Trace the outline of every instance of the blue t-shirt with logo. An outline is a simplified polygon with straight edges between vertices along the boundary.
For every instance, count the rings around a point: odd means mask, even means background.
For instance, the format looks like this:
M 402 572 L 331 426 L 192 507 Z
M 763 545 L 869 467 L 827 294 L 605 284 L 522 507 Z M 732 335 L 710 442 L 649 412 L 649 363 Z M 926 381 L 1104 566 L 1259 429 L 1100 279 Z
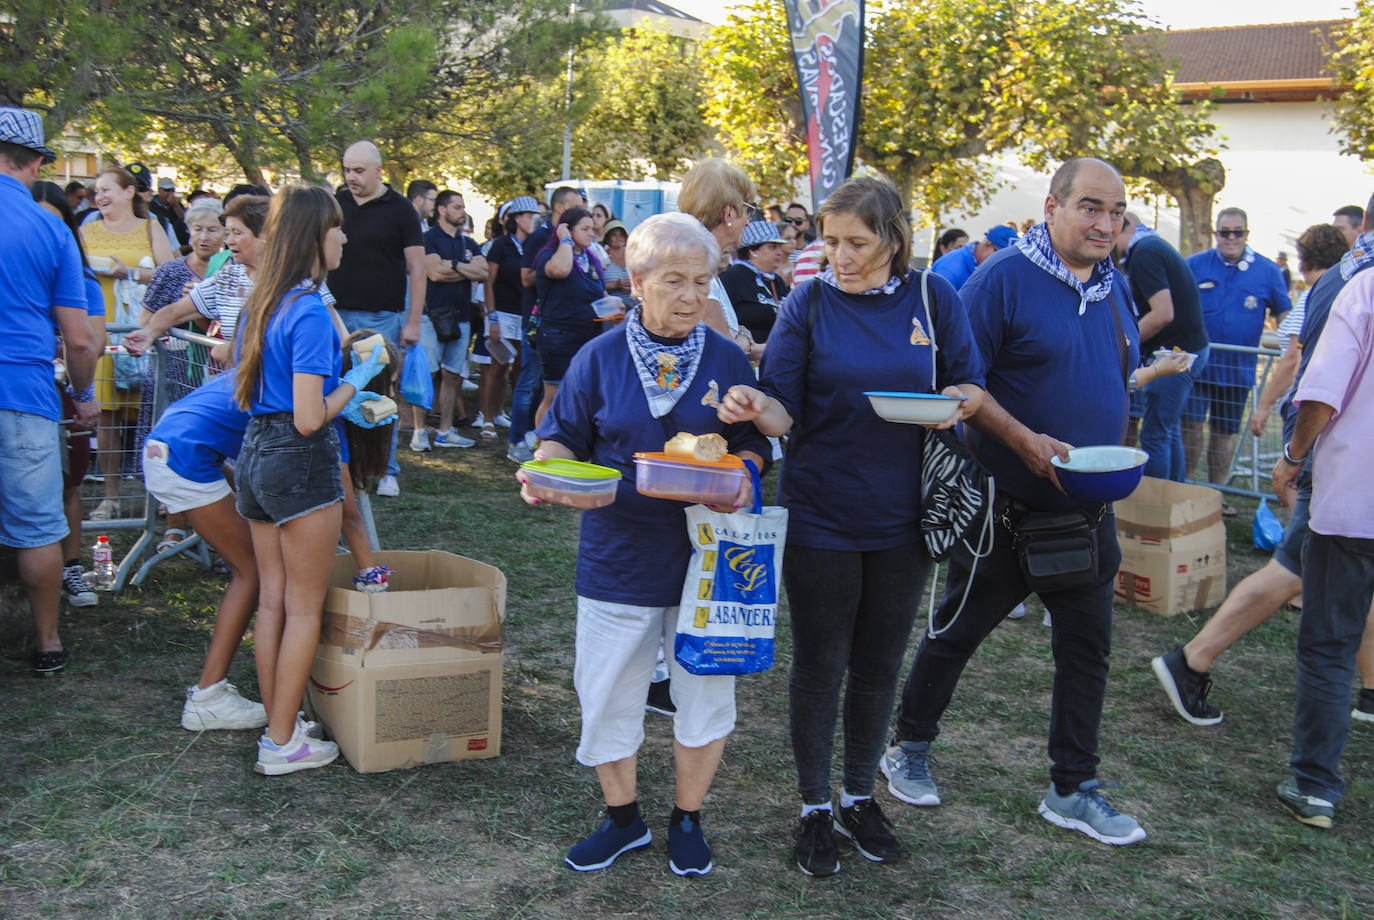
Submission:
M 170 405 L 148 434 L 148 439 L 163 442 L 169 446 L 168 466 L 181 477 L 196 483 L 211 483 L 222 479 L 221 467 L 224 459 L 237 457 L 250 415 L 238 407 L 233 392 L 235 377 L 234 373 L 223 373 L 212 378 L 204 384 Z
M 1106 299 L 1088 304 L 1080 316 L 1080 293 L 1037 266 L 1017 248 L 1007 248 L 987 258 L 959 293 L 967 307 L 974 337 L 986 365 L 987 392 L 1016 420 L 1035 433 L 1043 433 L 1075 446 L 1116 445 L 1122 442 L 1128 406 L 1117 327 L 1111 311 L 1115 308 L 1126 343 L 1126 368 L 1133 371 L 1139 364 L 1139 343 L 1127 278 L 1113 269 L 1113 293 Z M 1049 479 L 1036 476 L 1015 453 L 994 438 L 972 431 L 972 442 L 983 465 L 995 477 L 997 490 L 1013 496 L 1035 510 L 1067 510 L 1086 506 L 1058 490 Z M 1099 269 L 1095 268 L 1087 288 L 1102 281 Z
M 679 431 L 722 434 L 732 453 L 750 449 L 766 459 L 772 455 L 769 443 L 751 423 L 724 425 L 709 394 L 724 395 L 733 384 L 755 384 L 751 363 L 737 346 L 708 329 L 699 365 L 689 388 L 665 419 L 653 418 L 623 331 L 617 330 L 592 340 L 575 355 L 550 410 L 537 431 L 538 437 L 563 443 L 579 459 L 618 469 L 622 475 L 614 504 L 582 513 L 575 588 L 578 595 L 606 602 L 653 607 L 678 605 L 691 551 L 683 503 L 645 496 L 636 491 L 635 452 L 661 452 L 666 441 Z
M 761 370 L 760 386 L 783 404 L 793 420 L 777 500 L 789 509 L 788 543 L 809 548 L 849 551 L 870 551 L 895 548 L 920 540 L 920 463 L 924 428 L 886 421 L 876 414 L 864 391 L 932 392 L 932 346 L 922 304 L 920 276 L 912 274 L 891 293 L 850 295 L 821 280 L 805 281 L 785 299 L 770 335 Z M 935 329 L 936 392 L 955 383 L 983 384 L 983 361 L 974 347 L 961 296 L 939 275 L 929 277 L 929 305 Z M 808 330 L 811 292 L 819 293 L 814 326 Z
M 1223 344 L 1258 347 L 1267 313 L 1277 317 L 1291 308 L 1280 270 L 1272 261 L 1248 250 L 1239 263 L 1230 263 L 1214 248 L 1188 257 L 1187 262 L 1196 279 L 1207 336 L 1212 345 Z M 1250 388 L 1254 386 L 1257 359 L 1255 355 L 1214 348 L 1198 379 L 1202 382 L 1225 386 Z
M 10 176 L 0 176 L 0 212 L 6 216 L 0 232 L 0 285 L 4 306 L 0 313 L 0 409 L 34 414 L 55 421 L 60 420 L 60 405 L 55 385 L 53 359 L 56 352 L 53 307 L 68 307 L 89 311 L 88 296 L 75 237 L 59 218 L 37 205 L 26 186 Z
M 326 396 L 338 387 L 342 363 L 341 343 L 331 317 L 319 293 L 298 288 L 288 293 L 269 320 L 264 338 L 260 383 L 249 410 L 253 416 L 294 410 L 293 375 L 298 373 L 324 376 L 323 392 Z

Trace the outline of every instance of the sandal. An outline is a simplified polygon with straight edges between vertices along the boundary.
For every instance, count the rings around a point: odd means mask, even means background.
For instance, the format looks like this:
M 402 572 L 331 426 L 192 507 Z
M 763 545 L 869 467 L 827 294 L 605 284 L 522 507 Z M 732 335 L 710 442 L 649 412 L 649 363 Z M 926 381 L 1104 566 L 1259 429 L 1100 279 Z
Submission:
M 164 532 L 163 536 L 156 546 L 156 553 L 160 555 L 164 552 L 175 547 L 187 538 L 187 534 L 185 530 L 180 528 L 167 528 Z
M 90 521 L 108 521 L 117 517 L 118 508 L 117 501 L 109 499 L 103 499 L 90 514 Z
M 1238 508 L 1230 504 L 1223 502 L 1221 509 L 1221 514 L 1223 518 L 1233 518 L 1238 516 L 1239 512 Z
M 483 439 L 497 439 L 497 433 L 493 422 L 488 421 L 483 424 L 480 434 Z

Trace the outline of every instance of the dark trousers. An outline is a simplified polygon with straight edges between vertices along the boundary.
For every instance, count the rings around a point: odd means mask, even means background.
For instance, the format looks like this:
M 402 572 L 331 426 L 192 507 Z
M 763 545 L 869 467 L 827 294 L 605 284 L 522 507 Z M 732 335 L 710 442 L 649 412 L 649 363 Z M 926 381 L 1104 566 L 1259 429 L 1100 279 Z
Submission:
M 794 655 L 789 682 L 790 727 L 800 793 L 804 804 L 821 804 L 831 801 L 830 775 L 841 683 L 848 676 L 844 696 L 843 790 L 858 796 L 872 795 L 879 759 L 884 749 L 901 665 L 930 562 L 921 544 L 914 543 L 894 549 L 862 552 L 823 550 L 788 545 L 784 558 L 784 580 L 789 600 Z
M 1121 561 L 1114 515 L 1108 512 L 1098 527 L 1098 581 L 1090 587 L 1039 595 L 1052 617 L 1052 650 L 1055 666 L 1048 751 L 1052 763 L 1050 774 L 1055 783 L 1066 790 L 1096 776 L 1098 733 L 1108 672 L 1115 577 Z M 934 619 L 937 632 L 949 624 L 969 588 L 956 622 L 934 639 L 924 635 L 905 685 L 898 713 L 896 738 L 903 741 L 933 741 L 939 734 L 939 721 L 949 704 L 964 667 L 981 642 L 1029 592 L 1014 549 L 1011 532 L 999 520 L 990 554 L 978 561 L 970 584 L 972 557 L 962 546 L 950 560 L 945 593 Z
M 1349 729 L 1352 681 L 1374 589 L 1374 540 L 1323 535 L 1310 530 L 1302 562 L 1304 608 L 1299 627 L 1297 650 L 1297 688 L 1291 768 L 1301 792 L 1335 802 L 1342 796 L 1344 784 L 1337 770 Z

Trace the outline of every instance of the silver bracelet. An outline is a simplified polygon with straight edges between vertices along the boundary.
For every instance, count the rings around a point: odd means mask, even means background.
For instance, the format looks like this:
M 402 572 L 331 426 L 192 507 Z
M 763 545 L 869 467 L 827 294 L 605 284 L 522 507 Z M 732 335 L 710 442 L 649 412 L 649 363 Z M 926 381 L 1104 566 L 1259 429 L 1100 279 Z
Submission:
M 1292 465 L 1299 466 L 1303 464 L 1307 458 L 1295 458 L 1291 455 L 1290 448 L 1290 444 L 1285 443 L 1283 450 L 1283 457 L 1286 462 Z

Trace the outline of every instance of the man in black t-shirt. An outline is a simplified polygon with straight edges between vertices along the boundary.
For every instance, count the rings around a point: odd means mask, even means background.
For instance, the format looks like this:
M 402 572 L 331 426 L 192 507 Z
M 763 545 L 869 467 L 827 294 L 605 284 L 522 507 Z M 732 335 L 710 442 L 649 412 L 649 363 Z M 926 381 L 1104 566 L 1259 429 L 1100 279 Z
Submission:
M 335 194 L 343 213 L 343 229 L 347 239 L 339 268 L 328 273 L 328 286 L 337 299 L 337 311 L 348 329 L 373 328 L 404 350 L 419 341 L 426 290 L 423 241 L 415 211 L 410 202 L 383 182 L 381 156 L 374 144 L 364 141 L 353 144 L 344 152 L 343 169 L 346 185 Z M 377 495 L 398 496 L 395 427 L 387 475 L 378 482 Z
M 1177 348 L 1198 355 L 1189 371 L 1154 380 L 1144 392 L 1144 412 L 1139 435 L 1140 446 L 1150 455 L 1145 475 L 1182 482 L 1186 469 L 1181 426 L 1182 413 L 1192 391 L 1196 377 L 1208 360 L 1209 343 L 1203 321 L 1196 279 L 1181 255 L 1154 231 L 1143 226 L 1137 214 L 1125 213 L 1122 230 L 1116 240 L 1116 250 L 1130 283 L 1132 296 L 1141 313 L 1138 319 L 1141 355 Z

